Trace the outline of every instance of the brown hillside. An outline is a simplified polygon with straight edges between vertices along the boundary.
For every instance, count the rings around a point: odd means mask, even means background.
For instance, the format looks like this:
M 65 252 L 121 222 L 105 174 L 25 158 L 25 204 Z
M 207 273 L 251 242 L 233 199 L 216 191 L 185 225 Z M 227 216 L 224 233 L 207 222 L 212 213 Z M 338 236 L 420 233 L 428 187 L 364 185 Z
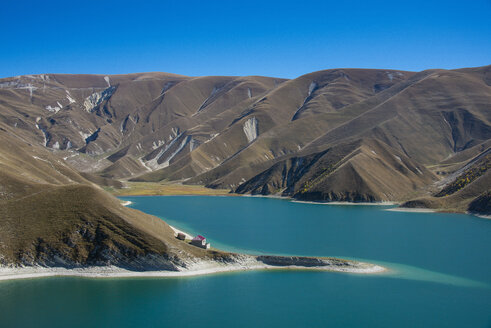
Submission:
M 242 192 L 277 193 L 316 200 L 343 199 L 383 200 L 402 201 L 412 197 L 425 197 L 439 191 L 440 183 L 434 181 L 460 169 L 469 158 L 481 152 L 491 138 L 491 66 L 475 68 L 410 72 L 392 70 L 334 69 L 310 73 L 291 80 L 258 76 L 238 77 L 189 77 L 163 73 L 143 73 L 123 75 L 69 75 L 49 74 L 0 79 L 0 126 L 10 135 L 36 147 L 46 148 L 66 159 L 67 164 L 101 184 L 108 184 L 112 179 L 142 181 L 177 181 Z M 300 167 L 299 158 L 306 163 L 324 152 L 326 158 L 321 163 L 335 163 L 336 169 L 328 174 L 322 166 Z M 286 169 L 299 164 L 298 171 L 310 173 L 294 174 L 288 183 L 280 182 L 282 173 L 275 173 L 278 166 Z M 303 184 L 307 184 L 314 179 L 316 185 L 301 193 Z M 334 148 L 339 157 L 332 156 Z

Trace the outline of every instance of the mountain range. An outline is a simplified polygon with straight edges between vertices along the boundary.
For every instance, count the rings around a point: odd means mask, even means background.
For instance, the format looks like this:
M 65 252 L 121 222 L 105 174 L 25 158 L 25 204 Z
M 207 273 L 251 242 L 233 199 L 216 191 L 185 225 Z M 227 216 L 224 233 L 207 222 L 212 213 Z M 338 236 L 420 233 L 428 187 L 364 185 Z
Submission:
M 451 70 L 434 69 L 417 72 L 377 69 L 332 69 L 307 74 L 294 79 L 255 76 L 237 77 L 217 76 L 193 77 L 164 73 L 142 73 L 119 75 L 44 74 L 0 79 L 0 196 L 2 224 L 0 245 L 16 252 L 2 252 L 4 260 L 15 258 L 27 263 L 44 258 L 45 263 L 69 261 L 84 263 L 103 263 L 112 251 L 119 264 L 136 268 L 144 255 L 165 254 L 169 260 L 178 252 L 169 227 L 140 212 L 124 208 L 100 186 L 119 188 L 132 181 L 153 182 L 174 182 L 229 190 L 234 193 L 282 196 L 308 201 L 399 202 L 408 207 L 420 207 L 461 212 L 491 214 L 491 66 Z M 46 231 L 57 231 L 45 241 Z M 166 231 L 164 240 L 155 231 Z M 53 256 L 53 247 L 57 248 L 57 257 Z

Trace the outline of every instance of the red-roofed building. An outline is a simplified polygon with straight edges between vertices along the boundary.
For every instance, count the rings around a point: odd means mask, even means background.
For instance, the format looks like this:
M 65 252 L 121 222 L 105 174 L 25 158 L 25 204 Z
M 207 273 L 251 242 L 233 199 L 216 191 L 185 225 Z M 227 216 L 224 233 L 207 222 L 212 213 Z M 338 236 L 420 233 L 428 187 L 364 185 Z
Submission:
M 200 235 L 198 235 L 192 239 L 191 242 L 192 245 L 206 249 L 210 248 L 210 243 L 208 243 L 206 242 L 206 238 Z

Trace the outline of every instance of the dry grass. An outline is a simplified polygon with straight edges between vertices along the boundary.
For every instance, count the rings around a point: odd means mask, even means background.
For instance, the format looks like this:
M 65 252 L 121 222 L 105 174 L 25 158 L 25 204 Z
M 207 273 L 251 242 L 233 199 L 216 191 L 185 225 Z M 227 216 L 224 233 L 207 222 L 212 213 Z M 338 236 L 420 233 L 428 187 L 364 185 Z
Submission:
M 121 189 L 107 188 L 107 190 L 116 196 L 131 196 L 154 195 L 232 195 L 228 189 L 213 189 L 202 186 L 194 185 L 172 184 L 147 182 L 126 182 L 126 188 Z

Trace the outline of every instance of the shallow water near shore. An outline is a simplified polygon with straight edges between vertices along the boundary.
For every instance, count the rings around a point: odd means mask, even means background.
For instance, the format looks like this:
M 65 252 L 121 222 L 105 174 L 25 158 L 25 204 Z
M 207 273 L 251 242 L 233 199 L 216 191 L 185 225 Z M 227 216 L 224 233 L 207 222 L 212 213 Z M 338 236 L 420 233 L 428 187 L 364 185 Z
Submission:
M 95 326 L 120 327 L 158 327 L 175 326 L 228 327 L 275 326 L 298 327 L 413 327 L 417 326 L 454 327 L 490 327 L 491 320 L 491 221 L 466 215 L 433 213 L 412 213 L 384 211 L 391 206 L 321 206 L 267 198 L 187 196 L 147 196 L 120 198 L 132 202 L 131 207 L 159 216 L 177 228 L 193 234 L 203 234 L 216 248 L 249 253 L 318 256 L 333 256 L 377 263 L 389 268 L 391 272 L 374 275 L 281 270 L 277 271 L 255 271 L 182 278 L 139 278 L 95 279 L 59 277 L 0 282 L 0 327 L 72 327 Z

